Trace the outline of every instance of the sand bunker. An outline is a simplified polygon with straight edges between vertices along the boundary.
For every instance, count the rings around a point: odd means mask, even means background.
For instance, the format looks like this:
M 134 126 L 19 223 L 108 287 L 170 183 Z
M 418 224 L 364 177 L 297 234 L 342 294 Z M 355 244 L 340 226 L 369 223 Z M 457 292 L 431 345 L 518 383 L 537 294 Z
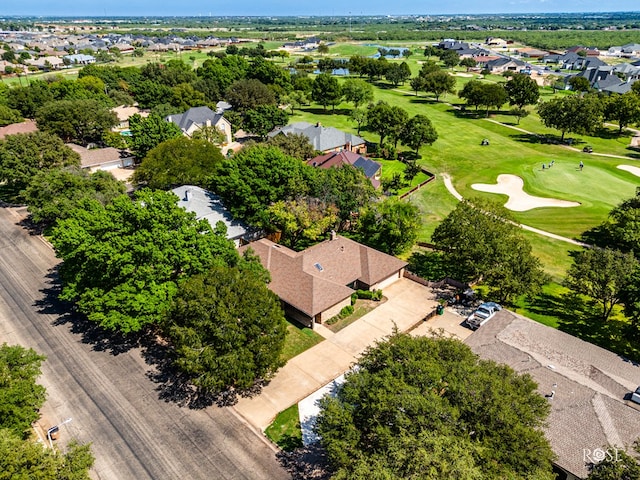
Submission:
M 580 203 L 551 198 L 547 198 L 532 196 L 523 191 L 524 182 L 520 177 L 508 174 L 502 174 L 497 177 L 497 184 L 493 185 L 485 184 L 473 184 L 471 187 L 475 190 L 491 193 L 506 194 L 509 198 L 505 205 L 506 208 L 515 211 L 527 211 L 535 208 L 548 207 L 575 207 L 580 205 Z
M 631 173 L 635 175 L 640 177 L 640 167 L 633 166 L 627 165 L 618 165 L 617 168 Z
M 474 75 L 469 73 L 459 72 L 455 73 L 456 76 L 465 77 L 473 77 Z

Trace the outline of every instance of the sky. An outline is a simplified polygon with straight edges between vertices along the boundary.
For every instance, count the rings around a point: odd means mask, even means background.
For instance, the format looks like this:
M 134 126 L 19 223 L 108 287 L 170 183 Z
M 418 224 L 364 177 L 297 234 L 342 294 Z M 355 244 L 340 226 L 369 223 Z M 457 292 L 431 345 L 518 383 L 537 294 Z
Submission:
M 383 0 L 191 0 L 186 2 L 161 0 L 0 0 L 0 17 L 13 15 L 46 16 L 219 16 L 236 15 L 240 16 L 253 15 L 257 16 L 312 15 L 320 16 L 428 14 L 524 13 L 587 12 L 610 11 L 615 5 L 615 11 L 639 11 L 640 7 L 638 0 L 619 0 L 613 3 L 591 0 L 452 0 L 446 2 L 430 0 L 399 0 L 393 1 Z

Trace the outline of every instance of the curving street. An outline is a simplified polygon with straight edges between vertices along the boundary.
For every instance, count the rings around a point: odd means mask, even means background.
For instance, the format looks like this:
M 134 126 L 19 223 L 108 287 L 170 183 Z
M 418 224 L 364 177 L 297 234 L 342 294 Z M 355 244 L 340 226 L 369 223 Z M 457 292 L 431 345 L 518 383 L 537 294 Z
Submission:
M 139 480 L 146 479 L 278 479 L 290 478 L 276 460 L 274 450 L 237 416 L 231 408 L 210 407 L 201 409 L 182 408 L 174 401 L 164 401 L 155 368 L 144 360 L 150 349 L 110 344 L 73 319 L 62 318 L 50 292 L 52 269 L 58 262 L 51 248 L 40 237 L 32 235 L 18 224 L 24 212 L 0 207 L 0 343 L 21 344 L 47 356 L 40 382 L 47 388 L 48 398 L 42 410 L 44 429 L 68 418 L 73 420 L 60 427 L 60 444 L 75 439 L 82 443 L 91 442 L 96 462 L 91 475 L 97 479 Z

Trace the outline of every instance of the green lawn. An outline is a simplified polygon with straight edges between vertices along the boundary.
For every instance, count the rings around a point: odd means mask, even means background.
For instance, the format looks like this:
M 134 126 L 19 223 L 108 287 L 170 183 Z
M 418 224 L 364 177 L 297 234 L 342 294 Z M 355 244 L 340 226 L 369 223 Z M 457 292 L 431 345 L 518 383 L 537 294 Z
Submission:
M 292 321 L 287 321 L 287 334 L 284 347 L 281 356 L 284 361 L 287 361 L 324 340 L 323 337 L 318 334 L 311 329 L 300 325 Z
M 290 451 L 302 446 L 302 437 L 299 419 L 299 415 L 298 404 L 294 405 L 279 413 L 272 424 L 265 430 L 265 434 L 270 440 L 281 448 L 286 451 Z

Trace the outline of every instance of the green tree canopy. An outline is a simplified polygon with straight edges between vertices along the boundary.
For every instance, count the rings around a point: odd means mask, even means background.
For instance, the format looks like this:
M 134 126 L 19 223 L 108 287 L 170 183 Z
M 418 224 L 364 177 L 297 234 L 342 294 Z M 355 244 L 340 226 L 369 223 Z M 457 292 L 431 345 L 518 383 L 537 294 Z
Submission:
M 80 166 L 80 158 L 78 154 L 66 146 L 57 136 L 44 132 L 35 132 L 25 134 L 9 135 L 4 140 L 0 140 L 0 181 L 6 182 L 7 186 L 15 192 L 6 200 L 23 200 L 20 191 L 27 187 L 37 173 L 51 169 L 68 166 Z
M 289 120 L 288 114 L 280 108 L 274 105 L 258 105 L 253 109 L 249 110 L 245 113 L 244 126 L 248 131 L 264 138 L 273 130 L 277 127 L 283 126 L 287 124 Z
M 133 181 L 147 185 L 149 188 L 166 190 L 183 185 L 193 185 L 204 186 L 206 180 L 223 160 L 223 156 L 219 148 L 206 140 L 198 140 L 182 136 L 164 141 L 149 151 L 140 165 L 134 172 Z
M 66 167 L 40 171 L 34 177 L 24 192 L 24 197 L 33 221 L 37 223 L 51 224 L 60 219 L 68 218 L 71 212 L 82 204 L 85 200 L 94 199 L 105 205 L 110 202 L 116 197 L 125 193 L 126 187 L 124 183 L 115 179 L 111 173 L 101 170 L 91 173 L 76 166 Z
M 95 99 L 84 99 L 82 100 L 62 100 L 48 103 L 36 111 L 36 120 L 39 129 L 57 135 L 66 142 L 74 141 L 84 144 L 101 141 L 104 133 L 117 124 L 117 115 Z
M 444 478 L 485 479 L 524 478 L 552 480 L 552 450 L 541 429 L 550 410 L 548 402 L 537 393 L 535 383 L 528 374 L 520 375 L 507 366 L 480 359 L 465 345 L 458 340 L 441 338 L 413 337 L 406 334 L 394 334 L 390 339 L 371 348 L 359 359 L 358 370 L 348 373 L 335 398 L 327 396 L 320 401 L 321 409 L 316 428 L 335 472 L 334 479 L 374 479 L 418 478 L 435 480 Z
M 256 226 L 263 227 L 269 226 L 267 211 L 268 206 L 280 200 L 288 200 L 307 195 L 315 179 L 316 170 L 297 159 L 285 155 L 279 148 L 257 145 L 242 150 L 229 159 L 225 159 L 211 177 L 210 188 L 224 199 L 225 205 L 235 217 L 243 219 Z
M 556 129 L 561 131 L 563 140 L 566 133 L 588 134 L 594 131 L 598 126 L 602 125 L 603 109 L 601 102 L 595 95 L 586 95 L 582 96 L 574 95 L 569 96 L 558 97 L 542 103 L 538 107 L 538 113 L 545 126 Z
M 620 132 L 629 125 L 640 122 L 640 96 L 631 91 L 624 94 L 612 94 L 605 102 L 605 115 L 607 119 L 617 121 L 619 125 L 619 132 Z
M 336 207 L 312 198 L 305 198 L 296 200 L 278 201 L 268 207 L 267 212 L 269 219 L 269 225 L 271 230 L 282 232 L 281 243 L 294 250 L 300 250 L 313 243 L 328 232 L 336 223 L 338 219 Z
M 0 429 L 8 429 L 21 438 L 31 428 L 31 423 L 39 418 L 38 411 L 45 401 L 45 388 L 35 382 L 41 373 L 40 368 L 45 357 L 38 355 L 33 349 L 26 349 L 18 345 L 10 346 L 5 343 L 0 346 Z
M 602 450 L 608 453 L 602 461 L 596 464 L 590 466 L 590 472 L 586 480 L 632 480 L 640 478 L 640 463 L 636 457 L 629 454 L 619 448 L 615 448 L 615 454 L 610 451 Z M 640 454 L 640 442 L 636 441 L 634 445 L 634 450 Z
M 329 205 L 334 205 L 338 208 L 339 230 L 343 230 L 349 225 L 354 213 L 358 212 L 363 207 L 369 204 L 376 199 L 377 194 L 371 182 L 360 169 L 347 165 L 318 170 L 315 185 L 312 191 L 312 195 Z
M 355 110 L 361 105 L 371 102 L 374 98 L 374 93 L 372 85 L 361 79 L 348 78 L 342 85 L 342 92 L 347 102 L 353 103 Z
M 48 85 L 42 81 L 34 81 L 28 86 L 23 87 L 21 86 L 11 88 L 7 93 L 7 106 L 13 109 L 20 111 L 23 117 L 32 119 L 35 118 L 36 111 L 47 103 L 53 100 L 53 95 L 49 89 Z
M 536 104 L 540 96 L 538 84 L 529 75 L 517 73 L 513 76 L 504 86 L 508 96 L 510 105 L 514 105 L 521 109 L 526 105 L 531 105 Z
M 305 135 L 301 134 L 279 134 L 267 139 L 267 145 L 278 147 L 284 154 L 301 160 L 306 160 L 315 156 L 316 152 L 313 146 Z
M 177 198 L 173 193 L 143 189 L 137 192 L 133 200 L 124 194 L 105 206 L 96 201 L 85 202 L 82 208 L 75 210 L 68 219 L 60 220 L 52 232 L 51 239 L 57 254 L 64 261 L 60 267 L 60 278 L 63 285 L 61 299 L 75 302 L 79 311 L 106 329 L 124 332 L 138 331 L 150 324 L 158 323 L 167 311 L 176 292 L 179 280 L 200 273 L 215 265 L 235 265 L 239 259 L 232 242 L 227 239 L 225 229 L 213 231 L 207 220 L 196 220 L 195 216 L 177 205 Z
M 8 107 L 4 105 L 0 104 L 0 127 L 15 123 L 21 122 L 24 120 L 19 111 Z
M 342 99 L 343 94 L 342 89 L 337 79 L 329 73 L 320 73 L 315 79 L 313 84 L 311 96 L 313 100 L 322 105 L 325 110 L 330 105 L 335 109 L 335 105 L 339 104 Z
M 440 95 L 448 93 L 453 93 L 455 90 L 456 81 L 455 77 L 444 71 L 440 70 L 436 70 L 423 76 L 422 89 L 426 92 L 433 93 L 437 101 L 439 101 Z
M 391 255 L 395 255 L 405 252 L 415 243 L 418 231 L 421 225 L 421 217 L 418 207 L 408 202 L 400 200 L 395 197 L 391 197 L 371 204 L 361 210 L 355 230 L 358 241 Z
M 90 480 L 89 471 L 94 462 L 89 445 L 80 445 L 74 442 L 67 445 L 64 453 L 54 450 L 46 449 L 41 443 L 37 443 L 30 440 L 21 440 L 19 436 L 9 430 L 0 428 L 0 480 L 26 479 L 33 480 Z
M 143 159 L 149 151 L 164 141 L 182 136 L 182 132 L 178 126 L 174 123 L 165 121 L 161 116 L 152 113 L 146 119 L 135 113 L 129 120 L 131 135 L 131 147 L 133 151 L 138 159 Z
M 418 114 L 408 120 L 405 124 L 400 136 L 400 141 L 411 148 L 417 153 L 422 145 L 426 144 L 431 145 L 437 140 L 438 136 L 436 131 L 428 117 L 424 115 Z
M 258 79 L 244 79 L 234 82 L 227 90 L 225 96 L 227 101 L 233 106 L 235 110 L 243 114 L 247 111 L 255 108 L 259 105 L 276 105 L 276 99 L 273 91 Z
M 546 280 L 540 261 L 532 255 L 530 244 L 515 225 L 509 212 L 497 203 L 474 199 L 473 203 L 466 200 L 459 203 L 456 207 L 435 230 L 432 236 L 432 242 L 443 252 L 449 276 L 465 282 L 480 279 L 491 288 L 491 294 L 497 296 L 499 301 L 509 301 L 521 294 L 536 294 Z
M 278 297 L 267 288 L 264 278 L 264 273 L 260 274 L 251 269 L 217 267 L 189 279 L 181 285 L 167 317 L 167 330 L 176 351 L 178 368 L 188 374 L 196 386 L 208 392 L 218 392 L 230 388 L 241 390 L 249 388 L 259 379 L 266 379 L 282 365 L 280 358 L 286 333 L 286 325 Z
M 576 293 L 586 295 L 595 300 L 601 307 L 602 319 L 606 321 L 610 315 L 614 306 L 622 300 L 622 292 L 638 267 L 637 262 L 632 254 L 609 249 L 592 248 L 581 251 L 574 255 L 572 264 L 568 270 L 565 280 L 565 285 Z

